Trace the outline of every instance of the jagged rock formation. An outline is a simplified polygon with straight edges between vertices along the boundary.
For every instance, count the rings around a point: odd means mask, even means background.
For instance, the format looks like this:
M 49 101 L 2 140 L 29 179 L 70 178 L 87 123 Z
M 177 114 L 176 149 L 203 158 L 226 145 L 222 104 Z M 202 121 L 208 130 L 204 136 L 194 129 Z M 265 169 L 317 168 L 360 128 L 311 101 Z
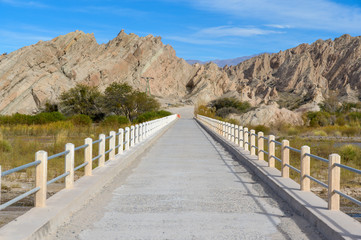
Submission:
M 92 34 L 85 34 L 79 30 L 46 42 L 39 42 L 34 45 L 25 47 L 0 58 L 0 114 L 8 114 L 16 112 L 27 113 L 36 112 L 45 101 L 55 101 L 62 92 L 71 88 L 80 83 L 99 86 L 101 90 L 114 81 L 121 82 L 127 82 L 136 88 L 144 91 L 146 82 L 140 76 L 150 76 L 156 79 L 150 82 L 152 94 L 159 96 L 163 96 L 174 99 L 180 99 L 187 94 L 186 85 L 192 75 L 197 71 L 182 59 L 176 57 L 175 52 L 169 45 L 163 45 L 160 38 L 151 36 L 139 37 L 133 33 L 128 35 L 121 31 L 117 37 L 106 44 L 99 45 Z
M 313 110 L 315 105 L 325 100 L 331 91 L 336 93 L 341 101 L 346 101 L 353 102 L 358 101 L 360 97 L 361 77 L 361 37 L 352 37 L 348 35 L 333 40 L 319 40 L 310 45 L 306 44 L 302 44 L 295 48 L 273 54 L 264 54 L 245 61 L 236 66 L 225 67 L 217 74 L 218 78 L 215 79 L 208 76 L 214 76 L 214 66 L 208 64 L 203 68 L 210 70 L 204 72 L 202 76 L 198 78 L 199 82 L 204 82 L 194 89 L 200 94 L 204 91 L 204 95 L 214 94 L 216 89 L 221 86 L 221 90 L 228 96 L 234 96 L 244 101 L 249 101 L 252 105 L 257 106 L 261 104 L 267 104 L 273 101 L 277 101 L 280 105 L 293 110 L 301 107 L 303 111 L 307 111 L 306 106 L 310 106 Z M 192 82 L 197 82 L 193 78 Z
M 254 126 L 259 125 L 272 126 L 276 126 L 280 124 L 288 124 L 292 125 L 297 126 L 303 125 L 302 114 L 294 112 L 284 108 L 279 108 L 278 104 L 274 102 L 268 105 L 262 105 L 259 107 L 246 113 L 241 115 L 237 115 L 231 114 L 231 118 L 239 120 L 239 122 Z
M 38 111 L 45 101 L 56 101 L 60 93 L 80 83 L 98 86 L 102 90 L 112 82 L 126 82 L 141 90 L 145 91 L 145 82 L 140 76 L 155 77 L 150 83 L 152 93 L 167 102 L 187 101 L 195 103 L 200 99 L 206 102 L 222 96 L 229 97 L 233 96 L 244 101 L 248 101 L 254 106 L 266 105 L 276 101 L 281 107 L 302 112 L 317 108 L 317 104 L 325 100 L 331 91 L 336 93 L 341 101 L 356 101 L 360 98 L 361 76 L 361 37 L 343 36 L 334 40 L 319 40 L 310 45 L 302 44 L 292 49 L 273 54 L 263 54 L 245 61 L 235 66 L 226 66 L 220 69 L 215 63 L 189 65 L 186 61 L 177 57 L 172 47 L 162 43 L 160 38 L 151 36 L 141 37 L 121 31 L 116 38 L 105 44 L 99 45 L 92 34 L 86 34 L 80 31 L 76 31 L 52 40 L 25 47 L 9 54 L 0 56 L 0 114 L 23 113 L 32 113 Z

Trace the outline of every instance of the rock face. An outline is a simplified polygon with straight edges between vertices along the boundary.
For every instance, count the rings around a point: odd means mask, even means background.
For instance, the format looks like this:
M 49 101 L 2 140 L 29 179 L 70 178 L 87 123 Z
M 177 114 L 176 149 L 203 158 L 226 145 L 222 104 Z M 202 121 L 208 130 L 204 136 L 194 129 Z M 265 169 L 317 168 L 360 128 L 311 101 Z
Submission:
M 0 56 L 0 114 L 23 113 L 34 113 L 47 101 L 56 101 L 60 94 L 80 83 L 98 86 L 103 91 L 111 82 L 127 82 L 135 88 L 144 91 L 146 86 L 142 76 L 155 78 L 150 82 L 152 94 L 168 102 L 186 101 L 195 103 L 200 100 L 209 101 L 222 96 L 235 97 L 243 101 L 248 101 L 254 106 L 265 106 L 275 101 L 282 107 L 301 112 L 317 108 L 317 104 L 323 101 L 331 92 L 338 95 L 340 101 L 358 101 L 360 97 L 361 80 L 361 37 L 343 36 L 334 40 L 319 40 L 310 45 L 302 44 L 292 49 L 273 54 L 262 54 L 234 66 L 218 67 L 215 63 L 189 65 L 186 61 L 177 57 L 172 47 L 162 43 L 160 38 L 151 36 L 141 37 L 121 31 L 116 38 L 105 44 L 99 45 L 92 34 L 86 34 L 80 31 L 76 31 L 52 40 L 25 47 L 9 54 Z M 274 110 L 274 107 L 264 107 Z
M 139 37 L 133 34 L 126 35 L 122 30 L 117 37 L 106 44 L 99 45 L 92 34 L 85 34 L 79 30 L 46 42 L 40 42 L 32 46 L 28 46 L 0 58 L 0 114 L 9 114 L 17 112 L 24 113 L 35 113 L 45 101 L 55 101 L 62 92 L 71 88 L 80 83 L 97 86 L 102 90 L 112 82 L 126 82 L 138 89 L 145 91 L 146 83 L 140 76 L 150 76 L 156 79 L 150 82 L 152 94 L 175 99 L 180 99 L 187 94 L 186 84 L 196 72 L 195 68 L 188 64 L 182 59 L 176 57 L 175 52 L 169 45 L 165 46 L 159 38 L 150 35 L 146 37 Z
M 288 124 L 296 126 L 303 125 L 302 114 L 294 112 L 284 108 L 279 108 L 278 103 L 273 103 L 268 105 L 262 105 L 254 110 L 252 110 L 240 116 L 238 115 L 232 115 L 229 117 L 239 120 L 243 124 L 257 126 L 255 125 L 275 126 L 279 124 Z

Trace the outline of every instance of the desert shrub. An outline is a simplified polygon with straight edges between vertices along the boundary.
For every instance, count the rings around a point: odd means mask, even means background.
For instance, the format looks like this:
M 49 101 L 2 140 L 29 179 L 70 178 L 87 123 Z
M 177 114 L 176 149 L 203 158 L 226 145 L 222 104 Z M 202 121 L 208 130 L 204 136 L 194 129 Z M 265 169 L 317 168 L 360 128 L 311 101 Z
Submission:
M 144 113 L 138 116 L 133 122 L 136 123 L 140 123 L 148 121 L 159 118 L 165 117 L 170 115 L 173 114 L 167 111 L 161 110 L 163 111 L 153 111 Z
M 246 112 L 251 108 L 250 104 L 247 102 L 243 102 L 238 100 L 234 98 L 222 98 L 214 100 L 210 103 L 210 107 L 215 108 L 217 116 L 224 117 L 231 113 L 235 113 L 238 114 Z
M 199 105 L 195 107 L 194 113 L 195 115 L 199 114 L 204 116 L 214 118 L 215 116 L 215 112 L 214 108 L 207 107 L 206 105 Z
M 112 115 L 104 118 L 104 119 L 101 123 L 101 125 L 106 126 L 116 126 L 128 124 L 129 122 L 128 118 L 125 116 Z
M 254 129 L 256 132 L 256 133 L 260 132 L 260 131 L 264 133 L 264 135 L 269 135 L 270 131 L 270 128 L 266 126 L 262 125 L 257 125 L 253 127 L 250 127 L 250 129 Z
M 347 123 L 344 117 L 345 116 L 338 116 L 336 119 L 336 124 L 340 126 L 343 126 Z
M 78 114 L 73 116 L 70 118 L 70 120 L 75 126 L 91 126 L 92 122 L 92 119 L 87 115 L 82 114 Z
M 352 112 L 348 114 L 346 118 L 351 122 L 357 123 L 361 122 L 361 112 Z
M 33 116 L 32 116 L 34 125 L 35 124 L 43 124 L 47 123 L 60 121 L 64 121 L 66 118 L 64 115 L 59 112 L 44 112 L 42 113 L 37 114 Z
M 60 99 L 59 106 L 59 110 L 63 113 L 70 116 L 80 114 L 91 116 L 93 118 L 97 118 L 98 115 L 102 113 L 101 110 L 101 98 L 102 96 L 97 87 L 93 87 L 85 85 L 79 84 L 72 88 L 67 91 L 62 93 L 59 98 Z
M 292 135 L 290 136 L 298 135 L 300 133 L 298 129 L 294 127 L 290 127 L 287 132 L 287 135 Z
M 220 117 L 225 118 L 230 114 L 232 113 L 236 113 L 236 114 L 240 112 L 235 108 L 233 107 L 223 107 L 225 108 L 221 108 L 216 111 L 216 115 Z
M 360 130 L 361 130 L 359 127 L 354 127 L 346 126 L 342 128 L 341 129 L 342 135 L 346 136 L 350 136 L 348 137 L 358 135 L 360 134 Z
M 12 148 L 10 144 L 7 140 L 1 140 L 0 138 L 0 152 L 10 152 Z
M 351 144 L 347 144 L 340 147 L 339 147 L 338 151 L 341 157 L 342 164 L 343 163 L 353 162 L 355 163 L 359 161 L 361 157 L 361 151 L 360 147 Z
M 327 133 L 325 131 L 321 130 L 317 130 L 312 133 L 316 136 L 327 136 Z
M 331 114 L 327 112 L 323 111 L 318 111 L 320 112 L 308 112 L 307 115 L 307 119 L 309 120 L 309 124 L 311 127 L 326 126 L 332 124 Z
M 0 124 L 13 125 L 20 124 L 29 125 L 38 124 L 42 124 L 59 121 L 62 121 L 66 119 L 64 115 L 58 112 L 50 112 L 52 113 L 47 112 L 43 112 L 35 115 L 31 115 L 21 114 L 17 113 L 9 116 L 0 116 Z

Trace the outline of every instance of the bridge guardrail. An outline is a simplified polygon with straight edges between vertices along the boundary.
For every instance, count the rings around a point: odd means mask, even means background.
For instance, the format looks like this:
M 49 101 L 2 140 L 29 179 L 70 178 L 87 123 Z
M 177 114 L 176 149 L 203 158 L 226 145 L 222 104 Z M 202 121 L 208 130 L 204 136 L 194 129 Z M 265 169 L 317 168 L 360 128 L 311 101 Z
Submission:
M 26 169 L 30 167 L 35 167 L 35 187 L 28 191 L 0 205 L 0 211 L 11 205 L 35 193 L 34 200 L 34 207 L 42 207 L 46 206 L 47 186 L 65 177 L 65 188 L 72 189 L 74 182 L 74 172 L 84 167 L 84 176 L 91 176 L 93 169 L 92 162 L 98 160 L 98 167 L 103 167 L 105 163 L 105 157 L 108 155 L 107 161 L 114 160 L 115 156 L 119 155 L 145 140 L 153 135 L 161 129 L 171 123 L 177 118 L 176 114 L 162 118 L 157 119 L 139 124 L 133 125 L 124 129 L 119 129 L 117 134 L 115 131 L 111 131 L 107 137 L 105 134 L 100 134 L 98 140 L 93 141 L 93 138 L 86 138 L 83 145 L 76 147 L 71 143 L 67 143 L 65 146 L 65 151 L 49 156 L 46 151 L 38 151 L 35 155 L 35 161 L 15 168 L 4 171 L 2 172 L 0 165 L 0 198 L 1 196 L 1 178 Z M 65 171 L 60 175 L 48 181 L 47 180 L 47 165 L 48 161 L 63 156 L 65 157 Z M 81 150 L 84 149 L 84 162 L 78 166 L 74 166 L 74 159 L 75 151 Z M 93 157 L 93 144 L 99 144 L 99 151 L 97 156 Z M 109 142 L 109 146 L 108 150 L 105 150 L 107 139 Z M 115 153 L 116 149 L 118 149 L 117 155 Z M 117 141 L 119 143 L 115 145 Z
M 344 165 L 340 163 L 341 159 L 339 154 L 330 154 L 328 159 L 311 154 L 309 146 L 303 146 L 299 149 L 291 147 L 288 140 L 283 140 L 282 142 L 276 141 L 274 135 L 264 136 L 263 132 L 259 132 L 256 134 L 254 130 L 249 130 L 247 127 L 239 126 L 197 114 L 197 119 L 204 123 L 206 125 L 214 132 L 235 144 L 242 149 L 249 151 L 251 156 L 257 156 L 259 160 L 264 160 L 264 154 L 267 154 L 268 166 L 269 167 L 275 168 L 275 159 L 281 163 L 281 176 L 285 178 L 289 178 L 289 171 L 290 169 L 300 174 L 300 191 L 310 191 L 310 181 L 313 181 L 320 185 L 328 190 L 328 210 L 340 210 L 340 196 L 345 198 L 360 206 L 361 206 L 361 201 L 350 196 L 340 191 L 340 170 L 341 168 L 361 175 L 361 170 Z M 328 184 L 325 183 L 311 176 L 310 171 L 310 158 L 312 158 L 323 162 L 328 163 Z M 290 150 L 300 154 L 300 170 L 290 164 L 289 160 L 290 158 Z M 275 144 L 281 146 L 281 154 L 280 158 L 275 155 Z M 268 153 L 264 149 L 264 144 L 265 140 L 268 145 Z M 257 146 L 256 143 L 256 137 L 257 139 Z

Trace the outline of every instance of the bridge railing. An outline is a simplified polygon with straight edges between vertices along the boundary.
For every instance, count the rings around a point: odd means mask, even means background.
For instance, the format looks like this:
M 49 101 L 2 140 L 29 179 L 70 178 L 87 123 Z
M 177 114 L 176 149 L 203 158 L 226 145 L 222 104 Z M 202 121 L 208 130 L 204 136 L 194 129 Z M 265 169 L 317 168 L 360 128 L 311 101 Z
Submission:
M 107 137 L 105 134 L 100 134 L 98 139 L 94 141 L 92 138 L 86 138 L 83 145 L 76 147 L 71 143 L 67 143 L 65 146 L 65 151 L 49 156 L 46 151 L 38 151 L 35 155 L 35 161 L 12 169 L 7 170 L 2 172 L 0 167 L 0 187 L 2 177 L 21 171 L 31 167 L 35 167 L 35 187 L 28 191 L 16 197 L 11 200 L 0 205 L 0 211 L 11 205 L 33 194 L 34 194 L 34 207 L 43 207 L 46 205 L 47 191 L 47 186 L 61 179 L 65 178 L 65 188 L 69 189 L 73 188 L 74 182 L 74 172 L 84 167 L 84 176 L 91 176 L 93 169 L 93 162 L 98 160 L 98 167 L 103 167 L 106 160 L 114 160 L 116 156 L 130 149 L 153 135 L 161 129 L 174 121 L 177 117 L 177 115 L 172 115 L 170 116 L 150 121 L 139 124 L 133 125 L 124 129 L 119 129 L 117 133 L 115 131 L 111 131 Z M 65 157 L 65 168 L 64 173 L 48 181 L 47 178 L 48 169 L 47 167 L 48 161 L 61 157 Z M 75 161 L 75 152 L 84 149 L 84 162 L 78 166 L 74 166 Z M 98 143 L 98 154 L 93 158 L 93 146 Z M 1 198 L 1 186 L 0 188 L 0 200 Z M 106 149 L 107 142 L 108 140 L 108 149 Z
M 265 155 L 267 155 L 268 167 L 275 168 L 275 160 L 281 163 L 281 176 L 285 178 L 289 178 L 289 171 L 292 170 L 300 174 L 300 191 L 310 191 L 311 189 L 310 181 L 313 181 L 320 185 L 328 190 L 328 210 L 340 210 L 340 196 L 345 198 L 360 206 L 361 206 L 361 201 L 358 200 L 340 191 L 341 174 L 340 173 L 341 168 L 357 174 L 361 174 L 361 170 L 353 168 L 349 166 L 341 164 L 341 159 L 339 154 L 330 154 L 328 159 L 311 154 L 309 146 L 303 146 L 299 149 L 291 147 L 288 140 L 283 140 L 282 142 L 276 141 L 274 135 L 264 136 L 263 132 L 256 133 L 255 130 L 250 130 L 246 127 L 236 125 L 200 115 L 197 115 L 197 119 L 209 127 L 214 132 L 240 147 L 240 148 L 250 152 L 250 156 L 257 156 L 259 160 L 265 160 Z M 328 184 L 325 183 L 311 176 L 310 165 L 310 158 L 324 162 L 328 164 Z M 290 164 L 290 151 L 297 152 L 300 156 L 300 170 Z M 277 157 L 275 151 L 277 145 L 281 147 L 281 156 Z M 264 147 L 265 143 L 268 145 L 268 153 Z

